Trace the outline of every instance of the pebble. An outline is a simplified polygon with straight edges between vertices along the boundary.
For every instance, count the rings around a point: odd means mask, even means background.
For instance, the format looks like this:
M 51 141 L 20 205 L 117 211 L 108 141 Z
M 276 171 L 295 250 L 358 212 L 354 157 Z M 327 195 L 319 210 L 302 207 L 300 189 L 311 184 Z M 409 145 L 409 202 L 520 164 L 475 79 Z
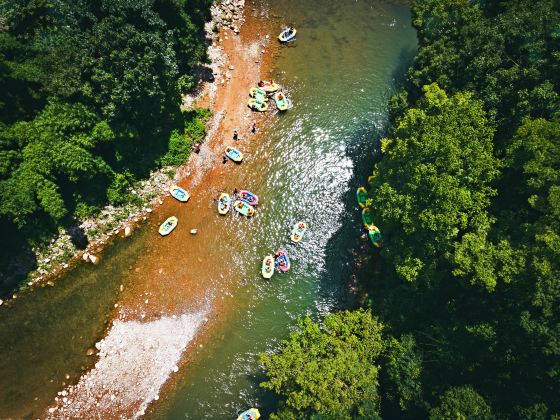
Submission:
M 151 213 L 153 211 L 152 208 L 147 208 L 146 211 L 147 213 Z
M 228 69 L 230 70 L 234 70 L 234 66 L 233 65 L 229 65 Z
M 65 269 L 69 267 L 70 266 L 66 263 L 64 263 L 63 265 L 63 269 L 64 267 Z
M 174 366 L 172 370 L 174 371 L 172 372 L 178 372 L 179 369 L 178 366 Z
M 126 226 L 124 230 L 124 233 L 125 237 L 129 237 L 130 236 L 132 232 L 132 228 L 130 226 Z
M 99 261 L 99 257 L 90 254 L 89 257 L 90 262 L 93 264 L 97 264 Z
M 121 293 L 124 289 L 124 287 L 121 283 L 120 288 Z
M 192 235 L 196 235 L 198 231 L 196 230 L 198 229 L 191 229 L 190 232 Z
M 90 254 L 86 252 L 85 252 L 82 257 L 83 260 L 86 261 L 88 260 Z

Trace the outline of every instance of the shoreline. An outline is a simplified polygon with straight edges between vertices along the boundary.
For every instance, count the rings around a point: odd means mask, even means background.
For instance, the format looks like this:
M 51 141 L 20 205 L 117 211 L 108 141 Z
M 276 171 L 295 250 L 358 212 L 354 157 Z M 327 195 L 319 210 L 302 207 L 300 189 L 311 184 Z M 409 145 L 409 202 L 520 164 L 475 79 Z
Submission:
M 130 237 L 142 224 L 146 222 L 154 211 L 164 204 L 164 200 L 170 197 L 169 188 L 192 175 L 200 182 L 205 172 L 212 166 L 201 168 L 196 163 L 197 155 L 192 152 L 187 161 L 179 166 L 167 166 L 154 169 L 148 178 L 137 181 L 130 191 L 140 197 L 140 203 L 131 203 L 116 207 L 108 204 L 95 216 L 82 220 L 78 225 L 63 229 L 46 244 L 31 248 L 37 261 L 37 267 L 28 273 L 26 278 L 21 280 L 11 295 L 0 300 L 0 306 L 8 305 L 22 295 L 31 293 L 38 287 L 54 287 L 58 280 L 79 264 L 86 263 L 97 264 L 104 249 L 118 240 Z M 209 81 L 201 78 L 195 92 L 183 96 L 181 110 L 186 111 L 206 107 L 211 110 L 212 116 L 206 124 L 206 133 L 203 143 L 203 148 L 210 148 L 210 143 L 214 143 L 224 116 L 223 110 L 217 109 L 216 101 L 219 91 L 228 89 L 232 71 L 227 65 L 231 53 L 235 53 L 235 49 L 225 47 L 230 37 L 238 37 L 245 22 L 246 0 L 221 0 L 218 4 L 214 4 L 210 7 L 212 19 L 205 24 L 205 32 L 208 45 L 208 56 L 211 63 L 199 65 L 198 70 L 205 69 L 211 71 L 215 80 Z M 88 242 L 84 249 L 80 249 L 71 241 L 72 231 L 84 231 Z
M 191 266 L 188 277 L 180 277 L 185 283 L 173 288 L 174 293 L 169 294 L 162 282 L 168 271 L 161 257 L 175 252 L 181 239 L 176 235 L 165 241 L 160 241 L 129 268 L 135 279 L 133 283 L 121 290 L 114 310 L 108 314 L 111 320 L 97 341 L 94 366 L 61 390 L 57 398 L 43 409 L 43 416 L 49 417 L 111 416 L 140 417 L 158 407 L 157 400 L 165 401 L 196 356 L 197 350 L 205 345 L 213 329 L 219 325 L 228 309 L 228 287 L 237 280 L 237 273 L 228 273 L 222 284 L 210 284 L 199 279 L 216 277 L 218 267 Z M 192 193 L 188 206 L 182 206 L 170 197 L 154 209 L 152 217 L 146 219 L 152 229 L 158 220 L 172 214 L 188 214 L 190 226 L 199 228 L 199 234 L 191 237 L 194 242 L 198 236 L 204 238 L 205 221 L 216 216 L 214 211 L 201 210 L 215 207 L 210 200 L 216 190 L 234 188 L 228 185 L 240 173 L 237 165 L 222 166 L 221 157 L 225 146 L 232 143 L 231 135 L 235 127 L 239 130 L 239 144 L 248 149 L 259 143 L 251 140 L 260 138 L 249 133 L 252 121 L 259 123 L 270 120 L 271 113 L 261 114 L 251 112 L 245 105 L 248 89 L 259 80 L 261 73 L 268 74 L 267 66 L 273 58 L 270 49 L 270 36 L 259 27 L 269 25 L 254 9 L 245 9 L 245 16 L 251 14 L 250 24 L 258 25 L 255 31 L 246 30 L 234 35 L 230 30 L 222 28 L 216 48 L 222 50 L 224 61 L 220 63 L 223 77 L 214 84 L 216 95 L 209 98 L 214 114 L 213 121 L 200 154 L 195 154 L 178 172 L 178 184 Z M 191 334 L 182 336 L 182 342 L 175 341 L 169 349 L 165 338 L 166 330 L 157 332 L 149 325 L 171 325 L 167 335 L 173 336 L 179 319 L 199 318 Z M 144 374 L 137 372 L 137 367 L 162 366 L 163 360 L 169 356 L 173 359 L 173 364 L 164 364 L 165 368 L 148 372 L 152 386 L 146 387 L 143 380 Z M 205 244 L 205 249 L 196 249 L 190 258 L 200 263 L 205 254 L 220 254 L 220 249 L 210 242 Z M 151 342 L 150 346 L 131 346 L 138 350 L 128 354 L 120 350 L 126 342 Z M 134 392 L 137 381 L 140 388 L 147 391 L 141 396 Z M 129 372 L 136 372 L 131 381 Z M 174 349 L 174 357 L 167 352 Z M 204 311 L 199 302 L 204 302 Z

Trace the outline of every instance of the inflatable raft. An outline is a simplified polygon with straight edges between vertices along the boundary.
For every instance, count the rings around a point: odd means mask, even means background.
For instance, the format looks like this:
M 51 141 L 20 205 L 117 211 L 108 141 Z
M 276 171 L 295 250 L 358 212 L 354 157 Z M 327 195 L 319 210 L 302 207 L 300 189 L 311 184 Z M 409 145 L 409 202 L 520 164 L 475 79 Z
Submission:
M 373 224 L 373 217 L 371 213 L 369 208 L 364 208 L 362 211 L 362 221 L 366 229 L 369 229 Z
M 276 258 L 275 262 L 277 267 L 280 271 L 285 273 L 285 272 L 289 271 L 290 267 L 291 267 L 290 260 L 287 254 L 284 250 L 277 250 L 275 254 Z
M 367 190 L 363 187 L 359 187 L 356 192 L 357 199 L 358 203 L 361 208 L 365 208 L 367 199 L 368 197 Z
M 272 255 L 268 255 L 264 257 L 261 269 L 262 276 L 267 279 L 271 278 L 274 272 L 274 258 Z
M 243 154 L 237 149 L 233 147 L 229 146 L 225 148 L 225 154 L 226 154 L 228 158 L 237 163 L 241 163 L 243 159 Z
M 303 237 L 307 229 L 307 226 L 305 222 L 301 221 L 299 221 L 294 225 L 292 230 L 291 233 L 291 240 L 296 243 L 299 243 Z
M 188 192 L 182 188 L 177 186 L 178 185 L 172 185 L 169 190 L 172 196 L 179 201 L 183 202 L 187 202 L 189 200 L 190 196 Z
M 238 196 L 241 200 L 253 206 L 254 206 L 258 205 L 259 201 L 259 199 L 257 195 L 249 191 L 245 190 L 241 190 L 240 192 L 239 190 Z
M 251 97 L 256 99 L 262 102 L 268 101 L 268 99 L 267 92 L 262 89 L 254 87 L 250 89 L 250 93 L 249 94 Z
M 274 99 L 277 107 L 279 111 L 284 111 L 288 109 L 289 104 L 287 99 L 284 93 L 282 92 L 276 92 L 274 95 Z
M 266 92 L 267 94 L 276 92 L 278 90 L 279 86 L 278 84 L 273 81 L 259 81 L 258 86 L 258 88 Z
M 178 220 L 175 216 L 171 216 L 163 222 L 160 226 L 159 231 L 160 235 L 165 236 L 172 232 L 178 224 Z
M 376 226 L 372 225 L 371 225 L 369 229 L 368 235 L 373 245 L 377 247 L 381 247 L 382 236 L 380 230 Z
M 231 199 L 228 193 L 221 193 L 218 199 L 218 204 L 217 202 L 218 210 L 219 214 L 224 215 L 228 213 L 230 209 L 231 205 Z
M 279 41 L 282 42 L 288 42 L 294 40 L 297 32 L 298 31 L 294 28 L 287 28 L 282 31 L 278 37 Z
M 239 213 L 245 216 L 250 217 L 254 215 L 255 211 L 253 207 L 249 204 L 243 201 L 239 200 L 238 200 L 234 202 L 234 209 Z
M 260 413 L 258 409 L 254 408 L 250 408 L 250 409 L 243 412 L 238 416 L 237 420 L 258 420 L 260 417 Z
M 268 108 L 268 104 L 262 101 L 260 101 L 256 99 L 249 99 L 248 103 L 247 103 L 250 108 L 255 111 L 261 112 L 265 112 Z

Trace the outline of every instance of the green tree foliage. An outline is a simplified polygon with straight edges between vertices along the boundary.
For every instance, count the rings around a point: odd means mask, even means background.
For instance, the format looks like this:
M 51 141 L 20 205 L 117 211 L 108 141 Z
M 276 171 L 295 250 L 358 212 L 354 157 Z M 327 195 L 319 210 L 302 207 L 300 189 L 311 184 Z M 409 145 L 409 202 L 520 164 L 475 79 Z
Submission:
M 413 2 L 413 23 L 418 32 L 420 49 L 408 76 L 410 97 L 412 104 L 420 96 L 422 86 L 435 82 L 451 94 L 465 89 L 471 91 L 484 101 L 485 108 L 496 122 L 498 146 L 503 147 L 524 117 L 539 117 L 550 118 L 557 110 L 560 61 L 558 55 L 560 44 L 560 10 L 554 0 L 541 0 L 535 1 L 519 0 L 506 2 L 457 0 L 427 0 Z
M 477 1 L 463 0 L 413 0 L 413 25 L 417 28 L 420 48 L 402 89 L 390 101 L 392 129 L 381 145 L 382 157 L 374 169 L 368 205 L 384 234 L 384 246 L 376 262 L 374 285 L 373 307 L 390 335 L 384 341 L 382 356 L 374 362 L 378 373 L 377 398 L 359 406 L 362 412 L 321 412 L 297 401 L 307 378 L 297 376 L 308 366 L 322 366 L 312 348 L 324 341 L 321 326 L 306 325 L 314 334 L 297 331 L 279 352 L 264 360 L 270 380 L 264 384 L 285 396 L 286 404 L 277 415 L 282 418 L 330 418 L 364 414 L 367 407 L 370 419 L 382 414 L 387 417 L 466 419 L 514 418 L 559 418 L 560 406 L 560 172 L 560 8 L 554 0 Z
M 169 139 L 168 152 L 162 157 L 160 161 L 162 165 L 177 165 L 186 161 L 190 155 L 194 144 L 202 141 L 205 135 L 205 122 L 209 119 L 210 115 L 209 110 L 205 109 L 199 109 L 194 112 L 189 114 L 186 119 L 185 127 L 182 133 L 177 130 L 172 131 Z
M 464 420 L 471 419 L 484 420 L 494 418 L 491 412 L 491 408 L 479 394 L 469 386 L 462 386 L 448 389 L 441 397 L 440 405 L 430 411 L 430 420 L 444 419 L 455 420 Z
M 371 184 L 376 196 L 372 209 L 377 218 L 383 222 L 386 239 L 384 251 L 395 266 L 397 273 L 405 280 L 431 282 L 437 278 L 442 265 L 452 263 L 455 245 L 469 234 L 479 239 L 484 238 L 491 222 L 487 212 L 491 197 L 496 193 L 489 184 L 497 176 L 499 163 L 492 153 L 492 129 L 488 123 L 480 102 L 473 99 L 472 95 L 459 93 L 450 98 L 436 85 L 425 86 L 425 95 L 416 108 L 409 109 L 395 129 L 393 138 L 383 140 L 382 149 L 385 157 L 377 167 Z M 495 285 L 495 279 L 478 276 L 476 280 L 483 286 L 492 289 Z
M 414 338 L 420 372 L 421 392 L 397 407 L 387 404 L 390 414 L 401 415 L 405 412 L 437 418 L 488 418 L 492 416 L 518 418 L 544 418 L 560 414 L 557 392 L 560 387 L 560 254 L 560 181 L 560 65 L 560 7 L 550 0 L 526 1 L 413 0 L 413 23 L 418 32 L 420 47 L 403 88 L 390 100 L 393 126 L 382 144 L 383 159 L 375 166 L 371 195 L 376 224 L 384 231 L 385 248 L 380 252 L 385 276 L 374 279 L 380 293 L 373 297 L 381 320 L 391 327 L 391 334 Z M 383 393 L 394 404 L 399 391 L 386 376 L 390 369 L 382 377 Z
M 385 358 L 383 362 L 385 380 L 383 388 L 388 400 L 399 405 L 399 408 L 404 411 L 413 403 L 420 401 L 421 395 L 421 381 L 422 359 L 416 350 L 416 344 L 412 335 L 404 335 L 400 341 L 391 337 L 385 341 Z
M 0 215 L 7 216 L 21 226 L 27 222 L 30 214 L 40 209 L 57 221 L 69 212 L 62 196 L 61 185 L 65 188 L 72 184 L 78 185 L 84 181 L 89 181 L 99 174 L 110 176 L 112 171 L 103 160 L 91 152 L 102 143 L 114 141 L 114 135 L 105 121 L 100 121 L 96 115 L 81 104 L 72 105 L 53 102 L 46 106 L 44 110 L 31 122 L 17 122 L 4 135 L 11 140 L 10 144 L 20 147 L 19 153 L 9 149 L 2 154 L 9 158 L 5 162 L 6 169 L 0 182 L 0 194 L 3 198 L 0 207 Z
M 353 312 L 348 311 L 326 315 L 322 326 L 312 322 L 310 318 L 301 319 L 298 323 L 298 328 L 283 345 L 277 353 L 261 355 L 261 360 L 269 380 L 262 383 L 262 387 L 275 391 L 286 399 L 284 408 L 278 414 L 278 418 L 298 418 L 302 415 L 319 415 L 315 418 L 334 418 L 343 419 L 370 412 L 379 405 L 378 384 L 378 361 L 383 350 L 382 325 L 364 309 Z

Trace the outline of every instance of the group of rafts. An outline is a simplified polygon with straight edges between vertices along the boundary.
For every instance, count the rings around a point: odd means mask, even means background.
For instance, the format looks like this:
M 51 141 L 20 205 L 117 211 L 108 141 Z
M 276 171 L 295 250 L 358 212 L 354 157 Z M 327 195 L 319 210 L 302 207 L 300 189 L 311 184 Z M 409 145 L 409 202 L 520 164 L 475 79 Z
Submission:
M 252 110 L 260 112 L 267 111 L 269 107 L 268 103 L 271 96 L 274 100 L 276 106 L 279 111 L 286 111 L 291 105 L 291 103 L 278 84 L 271 80 L 272 81 L 259 81 L 256 87 L 251 88 L 249 92 L 250 99 L 248 101 L 248 105 Z
M 232 208 L 241 215 L 248 217 L 252 217 L 255 213 L 255 208 L 259 203 L 259 199 L 257 195 L 247 190 L 239 190 L 233 197 L 226 193 L 221 193 L 218 198 L 217 203 L 217 207 L 219 215 L 227 215 Z M 289 271 L 291 266 L 290 260 L 285 250 L 277 250 L 274 255 L 268 255 L 264 258 L 261 269 L 262 276 L 267 279 L 271 278 L 274 273 L 275 268 L 284 273 Z M 299 221 L 292 227 L 290 238 L 292 242 L 299 243 L 302 239 L 307 229 L 307 225 L 304 221 Z M 177 217 L 172 216 L 162 223 L 159 229 L 159 233 L 164 237 L 174 230 L 178 223 Z M 180 202 L 187 202 L 191 196 L 186 190 L 174 184 L 170 189 L 171 195 Z
M 378 247 L 382 247 L 382 236 L 380 231 L 378 227 L 374 225 L 372 213 L 370 209 L 367 204 L 368 197 L 367 190 L 363 187 L 359 187 L 356 192 L 358 204 L 362 210 L 362 221 L 364 226 L 368 231 L 368 235 L 370 239 L 374 246 Z
M 249 94 L 251 98 L 248 101 L 248 105 L 253 111 L 263 112 L 268 110 L 269 106 L 268 107 L 269 98 L 272 97 L 279 111 L 284 111 L 291 107 L 291 103 L 284 93 L 279 85 L 273 81 L 260 81 L 256 87 L 251 88 Z M 294 41 L 297 32 L 295 28 L 291 27 L 287 27 L 281 32 L 278 38 L 281 43 Z

